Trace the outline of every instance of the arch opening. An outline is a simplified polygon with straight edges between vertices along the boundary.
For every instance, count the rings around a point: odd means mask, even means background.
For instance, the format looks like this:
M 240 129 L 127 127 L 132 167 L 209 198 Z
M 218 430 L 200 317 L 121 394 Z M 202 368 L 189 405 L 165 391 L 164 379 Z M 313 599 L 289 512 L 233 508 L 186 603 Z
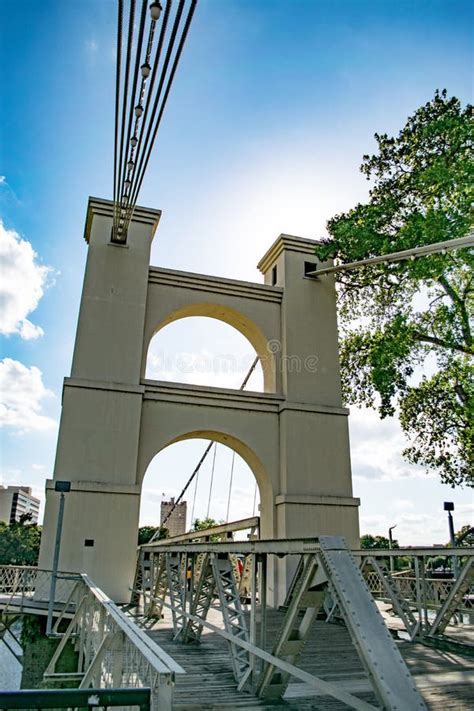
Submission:
M 247 388 L 256 391 L 277 392 L 275 356 L 269 347 L 267 338 L 251 319 L 232 308 L 214 304 L 189 304 L 171 313 L 154 328 L 146 344 L 143 368 L 146 378 L 234 388 L 238 389 L 256 355 L 259 359 L 253 379 Z M 189 345 L 197 342 L 199 347 L 190 350 Z M 260 370 L 261 376 L 256 377 Z
M 197 519 L 201 522 L 209 518 L 218 524 L 260 515 L 261 490 L 265 488 L 263 481 L 265 474 L 259 460 L 245 445 L 228 434 L 202 431 L 189 433 L 179 436 L 159 450 L 148 465 L 143 479 L 140 512 L 140 526 L 158 526 L 169 509 L 165 503 L 177 498 L 186 484 L 208 446 L 212 446 L 204 462 L 183 496 L 186 506 L 177 507 L 173 520 L 169 519 L 169 533 L 173 535 L 190 530 Z

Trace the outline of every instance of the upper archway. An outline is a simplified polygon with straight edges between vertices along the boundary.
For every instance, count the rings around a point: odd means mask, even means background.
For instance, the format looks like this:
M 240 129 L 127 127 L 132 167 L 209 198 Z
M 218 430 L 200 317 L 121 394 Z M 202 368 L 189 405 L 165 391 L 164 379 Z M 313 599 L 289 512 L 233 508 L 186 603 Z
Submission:
M 252 344 L 236 329 L 221 321 L 207 317 L 187 317 L 167 325 L 154 335 L 149 345 L 145 378 L 150 380 L 229 389 L 240 389 L 245 378 L 247 391 L 263 392 L 263 371 Z
M 146 341 L 144 351 L 145 355 L 142 372 L 145 373 L 150 345 L 152 338 L 166 326 L 170 324 L 189 317 L 205 317 L 224 322 L 238 331 L 248 340 L 259 358 L 263 374 L 264 392 L 277 392 L 275 355 L 272 351 L 273 338 L 269 347 L 269 340 L 253 320 L 242 313 L 231 307 L 220 304 L 206 303 L 191 303 L 183 306 L 171 312 L 146 334 Z

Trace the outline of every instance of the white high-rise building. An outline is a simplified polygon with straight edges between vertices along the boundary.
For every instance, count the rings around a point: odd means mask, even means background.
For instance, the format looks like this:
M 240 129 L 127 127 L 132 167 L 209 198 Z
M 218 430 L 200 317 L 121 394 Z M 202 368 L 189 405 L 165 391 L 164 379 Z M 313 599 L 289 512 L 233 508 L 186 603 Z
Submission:
M 36 497 L 32 496 L 32 488 L 24 486 L 12 486 L 4 487 L 0 485 L 0 521 L 10 524 L 20 520 L 20 517 L 25 514 L 30 514 L 31 517 L 29 523 L 38 523 L 40 501 Z

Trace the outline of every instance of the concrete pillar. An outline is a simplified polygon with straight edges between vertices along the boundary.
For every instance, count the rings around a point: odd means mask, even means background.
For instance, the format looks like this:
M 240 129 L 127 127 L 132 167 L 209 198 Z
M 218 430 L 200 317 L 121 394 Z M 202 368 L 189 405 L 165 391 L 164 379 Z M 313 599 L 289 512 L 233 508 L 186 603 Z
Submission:
M 86 573 L 116 601 L 128 601 L 131 572 L 134 568 L 135 546 L 131 543 L 137 536 L 140 496 L 140 488 L 136 483 L 136 475 L 143 388 L 140 384 L 140 374 L 151 242 L 160 217 L 160 211 L 136 208 L 125 246 L 111 243 L 113 212 L 112 202 L 90 198 L 88 206 L 85 237 L 89 247 L 71 374 L 64 382 L 63 404 L 53 481 L 47 481 L 45 519 L 39 566 L 51 567 L 57 517 L 58 495 L 54 490 L 54 479 L 71 481 L 71 491 L 67 494 L 59 568 Z
M 282 390 L 285 400 L 280 409 L 280 490 L 275 500 L 277 538 L 313 537 L 323 534 L 343 535 L 351 546 L 358 546 L 358 499 L 352 498 L 352 490 L 347 412 L 342 406 L 338 344 L 335 281 L 329 276 L 316 281 L 304 275 L 316 267 L 315 241 L 281 234 L 258 264 L 266 283 L 284 287 L 281 314 L 281 342 L 279 349 Z M 296 562 L 289 560 L 278 568 L 279 601 L 281 602 Z
M 260 481 L 269 484 L 262 498 L 261 527 L 264 536 L 282 538 L 314 537 L 325 533 L 345 536 L 350 546 L 358 543 L 357 500 L 352 497 L 347 414 L 341 403 L 335 289 L 330 275 L 316 281 L 304 275 L 315 266 L 314 241 L 281 234 L 259 263 L 266 284 L 280 286 L 257 297 L 249 284 L 163 270 L 159 273 L 168 287 L 158 299 L 159 324 L 179 305 L 181 314 L 198 315 L 192 309 L 212 308 L 208 314 L 234 323 L 227 313 L 246 314 L 242 332 L 256 330 L 265 312 L 274 337 L 267 346 L 275 354 L 277 394 L 246 408 L 225 407 L 235 399 L 231 391 L 203 401 L 201 389 L 172 401 L 163 393 L 159 399 L 139 379 L 150 334 L 145 334 L 145 325 L 155 311 L 153 278 L 149 284 L 149 260 L 151 243 L 161 212 L 137 207 L 125 245 L 111 244 L 113 203 L 90 198 L 85 233 L 89 248 L 71 375 L 64 383 L 63 404 L 53 480 L 47 482 L 46 510 L 39 566 L 50 569 L 52 563 L 59 496 L 54 490 L 54 480 L 71 481 L 71 492 L 67 492 L 59 568 L 89 574 L 96 584 L 118 602 L 128 602 L 135 564 L 143 459 L 148 463 L 160 448 L 191 433 L 213 431 L 217 438 L 236 437 L 236 448 L 246 452 Z M 287 560 L 269 574 L 269 600 L 283 602 L 293 565 Z M 197 285 L 205 295 L 196 297 Z

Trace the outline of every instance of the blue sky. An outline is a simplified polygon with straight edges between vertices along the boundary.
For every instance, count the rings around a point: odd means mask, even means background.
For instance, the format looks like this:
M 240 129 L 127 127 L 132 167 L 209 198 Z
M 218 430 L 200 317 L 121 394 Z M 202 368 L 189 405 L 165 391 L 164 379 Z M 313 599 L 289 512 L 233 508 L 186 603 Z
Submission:
M 315 238 L 324 235 L 326 219 L 367 197 L 367 183 L 358 170 L 362 154 L 374 150 L 373 132 L 396 132 L 413 110 L 444 86 L 464 102 L 472 101 L 472 7 L 470 2 L 425 0 L 200 0 L 139 202 L 164 211 L 152 252 L 152 263 L 167 267 L 259 281 L 255 264 L 280 231 Z M 0 88 L 1 92 L 0 159 L 0 212 L 8 259 L 7 306 L 2 327 L 3 389 L 1 482 L 31 484 L 40 494 L 53 466 L 63 377 L 69 374 L 86 252 L 82 235 L 88 195 L 111 198 L 112 180 L 116 6 L 112 0 L 21 2 L 0 2 Z M 402 543 L 440 542 L 446 539 L 446 525 L 442 501 L 455 500 L 457 526 L 473 518 L 472 500 L 466 491 L 450 489 L 400 460 L 403 438 L 395 421 L 381 422 L 367 411 L 352 414 L 351 427 L 355 494 L 362 496 L 361 530 L 382 534 L 395 522 Z M 185 352 L 196 358 L 235 351 L 248 360 L 252 356 L 247 342 L 223 325 L 181 322 L 158 334 L 149 371 L 154 377 L 176 379 L 181 375 L 160 371 L 160 360 Z M 155 459 L 146 478 L 143 520 L 151 523 L 157 514 L 161 493 L 176 494 L 203 447 L 203 442 L 188 442 L 168 448 Z M 242 462 L 237 463 L 231 517 L 250 514 L 253 503 L 253 477 Z M 224 518 L 231 453 L 219 448 L 216 460 L 216 483 L 211 515 Z M 192 379 L 205 383 L 238 385 L 245 368 L 228 382 L 223 374 L 195 372 Z M 208 464 L 198 490 L 196 515 L 207 513 L 206 479 L 211 475 Z M 251 387 L 259 388 L 258 374 Z

